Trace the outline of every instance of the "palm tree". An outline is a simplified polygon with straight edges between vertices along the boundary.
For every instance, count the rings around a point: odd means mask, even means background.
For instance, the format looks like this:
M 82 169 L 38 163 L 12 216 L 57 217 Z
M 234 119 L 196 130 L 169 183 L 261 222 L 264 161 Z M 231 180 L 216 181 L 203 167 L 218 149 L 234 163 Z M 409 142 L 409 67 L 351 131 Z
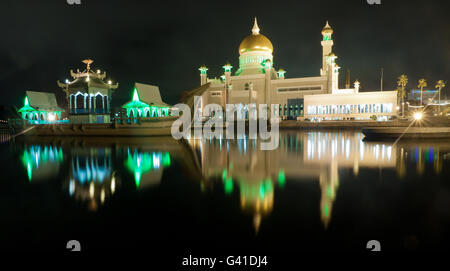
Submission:
M 438 93 L 439 97 L 438 113 L 440 116 L 440 105 L 441 97 L 440 99 L 441 95 L 441 89 L 445 87 L 446 86 L 443 80 L 439 80 L 436 85 L 435 87 L 440 91 Z
M 425 79 L 423 78 L 419 80 L 418 83 L 418 88 L 420 88 L 421 89 L 420 94 L 420 104 L 422 107 L 422 100 L 423 94 L 422 96 L 423 90 L 424 89 L 422 88 L 427 87 L 427 83 Z
M 398 95 L 400 96 L 402 104 L 402 116 L 404 116 L 404 98 L 406 94 L 405 88 L 408 83 L 408 79 L 406 75 L 402 74 L 398 79 L 397 83 L 398 85 L 397 92 L 398 90 Z

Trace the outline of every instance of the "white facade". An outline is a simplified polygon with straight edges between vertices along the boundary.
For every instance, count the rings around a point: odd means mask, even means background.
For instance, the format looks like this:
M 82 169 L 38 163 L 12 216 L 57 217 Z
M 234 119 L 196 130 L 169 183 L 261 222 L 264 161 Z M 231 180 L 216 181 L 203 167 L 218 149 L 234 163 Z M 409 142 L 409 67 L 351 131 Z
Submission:
M 387 120 L 389 116 L 397 115 L 397 91 L 384 91 L 382 92 L 372 92 L 350 93 L 334 94 L 312 95 L 305 95 L 305 117 L 314 120 L 362 120 L 369 119 L 374 116 L 379 120 Z

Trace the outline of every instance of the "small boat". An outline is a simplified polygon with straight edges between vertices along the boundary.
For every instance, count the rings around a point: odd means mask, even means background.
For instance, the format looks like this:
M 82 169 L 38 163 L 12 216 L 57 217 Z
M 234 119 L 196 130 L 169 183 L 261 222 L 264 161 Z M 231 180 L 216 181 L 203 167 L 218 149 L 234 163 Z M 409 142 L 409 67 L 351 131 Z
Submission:
M 401 137 L 401 139 L 450 139 L 450 127 L 369 127 L 364 129 L 363 127 L 362 132 L 365 136 L 365 140 L 380 139 L 391 139 L 395 140 Z
M 178 119 L 178 116 L 169 116 L 167 117 L 163 117 L 139 119 L 129 119 L 129 121 L 108 123 L 83 123 L 79 124 L 73 123 L 49 124 L 45 124 L 22 126 L 13 126 L 16 134 L 22 136 L 93 136 L 171 136 L 171 127 L 175 120 Z

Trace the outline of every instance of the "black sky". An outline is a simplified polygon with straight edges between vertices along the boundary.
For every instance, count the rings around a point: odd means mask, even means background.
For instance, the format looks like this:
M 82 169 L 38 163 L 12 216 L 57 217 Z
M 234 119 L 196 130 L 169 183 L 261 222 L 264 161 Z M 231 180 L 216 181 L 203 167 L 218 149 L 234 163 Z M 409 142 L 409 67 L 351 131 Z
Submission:
M 321 63 L 321 30 L 327 18 L 334 30 L 334 51 L 341 69 L 340 84 L 343 88 L 346 69 L 350 69 L 352 80 L 359 79 L 363 90 L 379 89 L 380 69 L 384 66 L 385 80 L 384 89 L 395 89 L 396 77 L 403 73 L 407 74 L 410 80 L 409 88 L 414 87 L 420 77 L 426 78 L 432 87 L 439 78 L 448 82 L 450 78 L 450 34 L 449 1 L 406 1 L 382 0 L 381 5 L 368 5 L 366 0 L 250 1 L 196 1 L 81 0 L 81 5 L 68 5 L 66 0 L 2 0 L 0 4 L 0 28 L 1 32 L 0 53 L 0 104 L 22 106 L 25 90 L 46 91 L 55 92 L 60 98 L 64 96 L 55 81 L 69 78 L 70 69 L 84 68 L 81 59 L 94 58 L 93 68 L 105 70 L 114 82 L 118 81 L 120 85 L 113 97 L 113 104 L 117 106 L 130 99 L 133 81 L 159 85 L 164 100 L 171 104 L 177 103 L 182 92 L 199 85 L 198 67 L 204 63 L 209 67 L 209 77 L 221 76 L 223 64 L 228 61 L 236 68 L 238 67 L 238 47 L 243 38 L 251 33 L 253 17 L 257 16 L 261 32 L 271 40 L 274 46 L 274 67 L 287 69 L 286 77 L 318 76 Z

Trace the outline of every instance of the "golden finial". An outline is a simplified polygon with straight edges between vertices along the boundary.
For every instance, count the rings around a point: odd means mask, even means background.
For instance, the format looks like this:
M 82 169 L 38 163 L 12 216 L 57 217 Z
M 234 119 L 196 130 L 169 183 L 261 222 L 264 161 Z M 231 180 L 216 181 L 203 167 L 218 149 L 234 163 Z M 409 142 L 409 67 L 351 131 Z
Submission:
M 82 62 L 87 65 L 87 71 L 91 70 L 90 69 L 90 63 L 91 65 L 94 61 L 90 59 L 85 59 L 87 60 L 83 60 Z
M 254 21 L 254 25 L 252 29 L 252 34 L 254 35 L 258 35 L 260 31 L 260 27 L 259 29 L 257 22 L 257 18 L 255 16 Z

